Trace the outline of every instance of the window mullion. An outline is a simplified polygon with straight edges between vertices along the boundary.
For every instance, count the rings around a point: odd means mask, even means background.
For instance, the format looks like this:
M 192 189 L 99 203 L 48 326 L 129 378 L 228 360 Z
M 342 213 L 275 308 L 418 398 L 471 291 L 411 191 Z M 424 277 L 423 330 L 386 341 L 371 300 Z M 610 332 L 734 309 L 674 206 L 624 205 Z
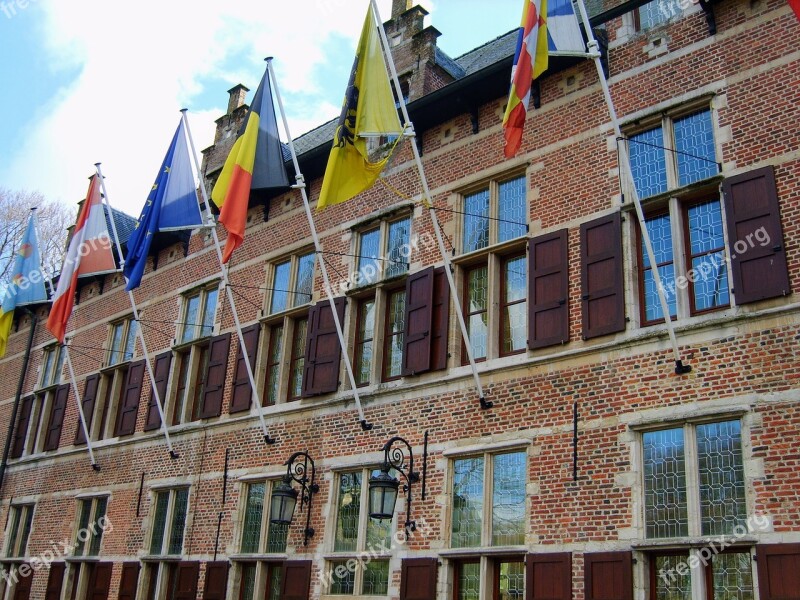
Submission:
M 492 515 L 493 511 L 492 504 L 492 497 L 493 491 L 492 486 L 494 465 L 492 454 L 484 454 L 484 461 L 483 486 L 483 512 L 482 535 L 481 545 L 487 547 L 492 545 Z M 482 575 L 484 568 L 485 565 L 482 565 Z
M 268 553 L 268 538 L 270 523 L 271 499 L 271 495 L 273 482 L 269 481 L 264 481 L 264 498 L 262 506 L 262 519 L 258 545 L 258 553 Z M 245 510 L 247 510 L 247 497 L 245 500 Z M 251 488 L 248 485 L 248 496 Z
M 500 257 L 492 253 L 487 256 L 487 281 L 488 285 L 487 296 L 487 359 L 498 357 L 500 354 L 500 325 L 501 319 L 500 310 L 500 292 L 502 285 L 502 279 L 503 275 L 501 266 L 502 262 Z
M 679 177 L 676 156 L 674 152 L 675 146 L 674 129 L 672 119 L 665 116 L 662 121 L 663 141 L 665 147 L 663 151 L 665 155 L 665 161 L 667 168 L 667 181 L 668 189 L 673 189 L 678 187 L 680 178 Z
M 675 280 L 688 272 L 690 262 L 686 254 L 688 235 L 685 214 L 677 198 L 670 198 L 669 203 L 670 226 L 672 231 L 673 267 Z M 674 285 L 674 291 L 676 298 L 676 312 L 677 318 L 684 318 L 690 315 L 687 287 Z
M 165 515 L 164 532 L 161 547 L 159 554 L 163 555 L 167 553 L 169 549 L 169 542 L 172 532 L 172 520 L 175 512 L 176 496 L 175 490 L 169 490 L 164 492 L 168 494 L 167 510 Z
M 685 465 L 687 489 L 687 502 L 688 532 L 691 537 L 701 536 L 700 484 L 698 470 L 697 445 L 695 426 L 688 424 L 684 426 L 685 444 Z
M 488 245 L 490 246 L 497 243 L 499 238 L 499 221 L 496 220 L 499 218 L 499 184 L 495 179 L 489 182 L 489 210 L 488 214 L 489 218 L 489 236 Z

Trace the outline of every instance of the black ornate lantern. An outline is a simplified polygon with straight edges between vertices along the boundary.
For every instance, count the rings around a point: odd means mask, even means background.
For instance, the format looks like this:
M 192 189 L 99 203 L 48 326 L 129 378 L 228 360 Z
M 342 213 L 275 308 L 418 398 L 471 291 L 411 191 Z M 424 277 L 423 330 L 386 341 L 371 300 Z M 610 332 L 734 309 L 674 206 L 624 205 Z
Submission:
M 414 470 L 412 449 L 409 443 L 401 437 L 395 436 L 384 445 L 384 461 L 379 474 L 372 476 L 369 481 L 369 517 L 381 520 L 393 518 L 400 484 L 399 480 L 391 475 L 389 471 L 393 470 L 402 475 L 406 482 L 402 487 L 407 497 L 407 512 L 405 524 L 406 537 L 412 531 L 416 530 L 416 522 L 411 520 L 412 500 L 412 484 L 420 482 L 420 474 Z M 423 460 L 422 499 L 425 494 L 425 461 L 427 457 L 427 432 L 426 432 Z M 393 447 L 395 443 L 403 444 L 407 450 L 407 466 L 406 463 L 406 451 L 401 447 Z
M 298 497 L 300 497 L 301 511 L 303 505 L 307 504 L 306 526 L 304 530 L 304 545 L 308 546 L 308 539 L 314 536 L 315 531 L 310 526 L 310 518 L 313 495 L 319 492 L 319 487 L 315 482 L 315 468 L 313 460 L 306 452 L 295 452 L 286 463 L 287 467 L 287 472 L 280 483 L 274 487 L 271 496 L 270 519 L 271 523 L 286 525 L 291 524 Z M 291 485 L 292 481 L 299 483 L 301 487 L 300 493 Z M 297 460 L 302 457 L 302 461 Z

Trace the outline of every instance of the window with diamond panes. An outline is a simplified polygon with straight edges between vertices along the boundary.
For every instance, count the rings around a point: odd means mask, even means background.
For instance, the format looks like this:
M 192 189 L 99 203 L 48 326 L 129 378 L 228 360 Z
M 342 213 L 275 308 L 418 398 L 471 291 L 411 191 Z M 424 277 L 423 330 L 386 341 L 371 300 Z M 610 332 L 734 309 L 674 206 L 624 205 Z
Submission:
M 122 362 L 130 361 L 133 357 L 137 333 L 138 323 L 131 318 L 129 318 L 111 325 L 110 343 L 108 356 L 107 365 L 115 365 Z
M 358 308 L 355 347 L 354 375 L 357 385 L 365 385 L 369 383 L 372 369 L 373 357 L 373 343 L 375 335 L 374 327 L 375 321 L 375 298 L 369 298 L 359 302 Z
M 409 263 L 411 220 L 408 216 L 394 221 L 382 221 L 377 227 L 373 227 L 359 233 L 357 237 L 356 263 L 357 271 L 355 286 L 364 286 L 408 273 Z
M 677 0 L 654 0 L 636 9 L 637 23 L 638 30 L 647 30 L 667 22 L 682 13 L 681 3 Z
M 282 576 L 281 563 L 257 562 L 240 562 L 241 576 L 238 600 L 280 600 Z M 263 583 L 259 575 L 259 571 L 263 572 Z M 258 585 L 263 585 L 263 591 L 259 591 Z
M 218 287 L 212 287 L 186 295 L 183 300 L 185 305 L 181 327 L 180 344 L 187 343 L 194 340 L 210 336 L 213 332 L 218 296 Z
M 105 521 L 108 499 L 106 496 L 95 498 L 79 500 L 78 521 L 75 539 L 74 556 L 95 556 L 99 555 Z
M 721 535 L 732 534 L 737 526 L 745 523 L 746 510 L 740 421 L 725 421 L 714 423 L 705 423 L 643 433 L 644 492 L 646 536 L 650 538 L 674 538 L 695 535 Z M 697 492 L 689 493 L 687 481 L 697 481 Z M 689 504 L 695 497 L 700 501 L 695 510 L 689 511 Z M 700 515 L 699 520 L 689 515 Z
M 295 307 L 310 303 L 312 299 L 315 262 L 315 253 L 311 252 L 301 255 L 293 256 L 272 266 L 272 281 L 268 296 L 269 300 L 269 314 L 274 314 Z
M 488 297 L 489 293 L 488 280 L 488 268 L 485 264 L 467 270 L 465 278 L 465 289 L 466 306 L 464 311 L 473 358 L 477 360 L 486 359 L 488 352 Z
M 656 127 L 628 136 L 628 148 L 632 174 L 639 197 L 643 199 L 713 177 L 719 172 L 716 156 L 713 126 L 710 109 L 704 109 L 684 116 L 664 116 Z
M 698 597 L 704 600 L 754 600 L 755 596 L 752 571 L 753 567 L 750 551 L 735 551 L 715 553 L 701 552 L 706 549 L 694 549 L 686 552 L 665 555 L 659 554 L 650 556 L 650 600 L 691 600 Z M 699 596 L 693 596 L 693 587 L 698 590 Z M 691 568 L 692 564 L 699 565 L 699 568 Z
M 406 293 L 404 288 L 387 293 L 388 307 L 386 313 L 386 326 L 384 336 L 383 380 L 388 380 L 400 378 L 402 370 L 403 345 L 405 326 L 405 313 Z
M 294 324 L 289 369 L 289 384 L 288 401 L 298 400 L 302 395 L 302 386 L 305 361 L 306 337 L 308 321 L 307 317 L 294 319 Z
M 264 482 L 251 483 L 246 485 L 244 510 L 242 525 L 242 533 L 240 550 L 241 554 L 264 554 L 285 553 L 288 531 L 288 525 L 279 525 L 269 522 L 269 504 L 270 492 L 274 482 Z
M 482 249 L 494 244 L 500 243 L 525 236 L 527 232 L 526 176 L 522 176 L 499 182 L 491 182 L 487 188 L 473 193 L 465 194 L 463 198 L 462 252 L 467 253 Z
M 282 325 L 277 325 L 270 328 L 270 336 L 267 355 L 266 376 L 265 389 L 263 401 L 264 405 L 273 405 L 277 403 L 280 391 L 280 371 L 283 341 L 283 335 L 284 329 Z
M 527 480 L 526 455 L 523 451 L 504 454 L 493 454 L 454 460 L 453 466 L 451 548 L 467 548 L 497 546 L 516 546 L 524 544 L 525 530 L 525 488 Z
M 525 255 L 503 259 L 502 272 L 503 278 L 501 288 L 500 319 L 500 355 L 507 355 L 525 351 L 527 342 L 527 263 Z
M 48 387 L 56 384 L 61 383 L 64 360 L 65 358 L 60 345 L 53 345 L 43 349 L 42 370 L 40 388 Z
M 388 550 L 391 546 L 392 522 L 387 520 L 381 521 L 369 518 L 368 511 L 368 481 L 370 476 L 379 472 L 370 470 L 360 470 L 340 473 L 338 477 L 338 486 L 336 490 L 336 516 L 333 555 L 327 566 L 330 574 L 328 593 L 334 595 L 370 595 L 379 596 L 388 594 L 389 582 L 389 557 Z M 354 561 L 350 559 L 362 556 L 366 551 L 373 558 L 369 561 Z
M 659 274 L 666 295 L 671 317 L 695 315 L 729 306 L 730 300 L 725 241 L 720 200 L 715 199 L 683 204 L 678 201 L 670 202 L 666 210 L 645 219 L 646 227 L 652 243 Z M 662 322 L 664 317 L 650 261 L 640 234 L 638 245 L 640 295 L 642 324 L 647 325 Z M 683 260 L 678 262 L 674 259 L 680 254 Z
M 151 533 L 149 551 L 150 555 L 181 555 L 183 547 L 183 540 L 187 513 L 189 488 L 176 489 L 159 491 L 155 495 L 154 509 Z
M 9 510 L 5 540 L 4 555 L 9 558 L 26 556 L 28 540 L 32 526 L 34 513 L 34 505 L 12 505 Z

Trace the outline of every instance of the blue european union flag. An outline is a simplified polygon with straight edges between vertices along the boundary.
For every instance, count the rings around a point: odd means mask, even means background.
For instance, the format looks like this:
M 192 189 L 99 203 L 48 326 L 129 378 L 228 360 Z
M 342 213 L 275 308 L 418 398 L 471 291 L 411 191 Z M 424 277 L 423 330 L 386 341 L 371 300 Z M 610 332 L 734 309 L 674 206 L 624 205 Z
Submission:
M 127 247 L 128 251 L 123 272 L 128 281 L 125 290 L 131 291 L 140 285 L 153 235 L 160 231 L 171 231 L 196 228 L 203 224 L 198 203 L 183 120 L 181 120 L 147 200 L 143 208 L 135 230 L 128 240 Z

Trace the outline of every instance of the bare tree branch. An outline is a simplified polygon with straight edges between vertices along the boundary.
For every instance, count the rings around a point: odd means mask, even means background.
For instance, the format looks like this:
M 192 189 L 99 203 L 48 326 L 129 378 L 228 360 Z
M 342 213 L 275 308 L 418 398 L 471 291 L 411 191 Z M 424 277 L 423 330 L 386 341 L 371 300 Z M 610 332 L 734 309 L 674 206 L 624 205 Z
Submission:
M 28 220 L 31 208 L 37 207 L 37 229 L 40 247 L 45 273 L 51 277 L 60 271 L 64 258 L 68 227 L 73 224 L 75 217 L 74 210 L 60 203 L 46 200 L 42 194 L 36 191 L 12 190 L 0 187 L 0 290 L 7 285 L 12 274 L 13 262 Z

